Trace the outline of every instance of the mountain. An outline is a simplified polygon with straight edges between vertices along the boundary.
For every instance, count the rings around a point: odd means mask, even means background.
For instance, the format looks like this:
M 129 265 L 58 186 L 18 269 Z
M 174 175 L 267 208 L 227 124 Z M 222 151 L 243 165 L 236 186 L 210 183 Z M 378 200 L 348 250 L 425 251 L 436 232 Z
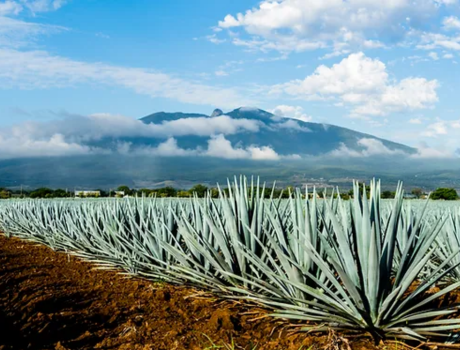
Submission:
M 416 153 L 415 149 L 401 144 L 349 129 L 329 124 L 308 122 L 296 119 L 283 118 L 263 110 L 255 108 L 242 107 L 225 114 L 217 108 L 210 117 L 203 114 L 169 113 L 161 112 L 152 114 L 140 119 L 145 124 L 160 124 L 173 121 L 186 120 L 190 118 L 207 118 L 228 117 L 234 120 L 242 120 L 255 122 L 260 126 L 256 132 L 248 131 L 224 135 L 233 145 L 237 144 L 246 147 L 251 145 L 268 146 L 275 150 L 278 154 L 286 156 L 295 154 L 313 156 L 325 155 L 338 150 L 344 150 L 360 152 L 365 151 L 369 148 L 369 143 L 365 140 L 374 140 L 377 147 L 382 147 L 382 152 L 388 154 L 398 152 L 410 154 Z M 176 137 L 180 147 L 187 148 L 206 147 L 209 137 L 189 136 Z
M 62 129 L 62 137 L 73 142 L 78 142 L 86 149 L 97 150 L 82 155 L 0 159 L 0 187 L 23 188 L 34 188 L 42 186 L 73 189 L 107 189 L 122 185 L 138 188 L 146 187 L 151 188 L 163 186 L 167 184 L 180 188 L 188 188 L 197 183 L 211 184 L 225 183 L 227 178 L 238 174 L 259 175 L 268 182 L 276 180 L 278 184 L 329 186 L 350 186 L 352 179 L 365 180 L 375 177 L 382 179 L 384 186 L 395 186 L 398 180 L 404 180 L 407 186 L 418 186 L 433 190 L 440 184 L 451 187 L 460 187 L 460 167 L 449 160 L 425 160 L 410 156 L 418 150 L 401 144 L 338 126 L 280 117 L 261 109 L 242 107 L 227 113 L 217 109 L 210 115 L 181 113 L 155 113 L 140 119 L 141 123 L 128 118 L 112 120 L 105 117 L 86 119 L 83 127 L 75 120 L 68 126 L 66 120 L 59 125 L 52 125 L 53 131 Z

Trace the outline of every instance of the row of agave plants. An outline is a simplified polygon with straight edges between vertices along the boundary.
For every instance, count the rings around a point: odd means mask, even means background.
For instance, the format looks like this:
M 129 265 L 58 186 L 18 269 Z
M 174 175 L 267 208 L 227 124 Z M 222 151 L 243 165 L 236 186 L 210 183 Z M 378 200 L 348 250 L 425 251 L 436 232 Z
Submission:
M 354 184 L 355 197 L 347 202 L 334 195 L 319 201 L 314 193 L 295 191 L 287 201 L 276 198 L 265 199 L 259 184 L 242 177 L 228 184 L 228 194 L 220 190 L 220 197 L 188 200 L 133 199 L 72 202 L 60 201 L 5 201 L 0 204 L 0 229 L 4 234 L 47 245 L 56 250 L 68 252 L 105 268 L 121 268 L 127 274 L 179 284 L 191 284 L 230 298 L 240 298 L 262 304 L 273 310 L 274 317 L 305 321 L 304 330 L 317 331 L 332 329 L 370 332 L 376 341 L 394 337 L 416 340 L 439 338 L 449 342 L 460 327 L 460 319 L 456 318 L 458 304 L 443 302 L 460 287 L 460 211 L 432 211 L 428 203 L 422 209 L 414 210 L 403 199 L 402 185 L 398 186 L 395 199 L 390 202 L 380 201 L 380 182 L 372 181 L 369 195 L 360 195 L 359 184 Z

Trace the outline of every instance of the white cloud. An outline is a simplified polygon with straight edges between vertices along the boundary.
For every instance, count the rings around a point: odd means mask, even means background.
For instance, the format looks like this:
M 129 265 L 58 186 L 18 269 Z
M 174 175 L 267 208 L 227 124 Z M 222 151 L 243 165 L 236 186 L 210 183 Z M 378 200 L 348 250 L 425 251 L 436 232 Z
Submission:
M 41 12 L 46 12 L 58 10 L 60 8 L 68 1 L 66 0 L 22 0 L 23 4 L 34 13 Z
M 271 146 L 249 145 L 245 147 L 235 147 L 224 136 L 246 131 L 257 132 L 261 126 L 260 122 L 243 118 L 233 119 L 228 116 L 187 118 L 164 122 L 160 124 L 145 124 L 140 121 L 121 116 L 105 114 L 97 114 L 87 117 L 73 116 L 47 123 L 27 122 L 7 128 L 0 129 L 0 158 L 7 158 L 51 156 L 118 153 L 123 154 L 162 156 L 205 156 L 229 159 L 276 160 L 283 158 L 290 159 L 298 159 L 298 155 L 279 156 Z M 186 135 L 195 135 L 205 137 L 209 137 L 207 149 L 186 149 L 180 148 L 175 137 Z M 123 141 L 123 138 L 132 138 L 134 137 L 151 137 L 167 139 L 155 147 L 139 145 L 134 145 L 130 142 Z M 108 140 L 122 139 L 113 144 L 109 142 L 104 148 L 87 146 L 103 139 Z
M 426 145 L 421 145 L 421 146 L 417 148 L 417 153 L 412 155 L 411 154 L 411 158 L 420 159 L 449 158 L 453 158 L 457 157 L 454 153 L 450 151 L 443 148 L 441 149 L 433 148 L 429 147 Z
M 454 57 L 453 54 L 451 54 L 447 53 L 449 54 L 444 54 L 443 57 L 445 59 L 452 59 Z
M 18 3 L 14 1 L 8 0 L 0 3 L 0 16 L 14 15 L 18 15 L 23 9 L 23 7 Z
M 411 155 L 411 158 L 420 159 L 432 159 L 436 158 L 440 159 L 445 158 L 443 159 L 452 158 L 458 158 L 459 154 L 454 151 L 456 144 L 458 148 L 458 143 L 455 143 L 456 139 L 452 144 L 451 140 L 447 140 L 447 142 L 438 145 L 434 147 L 429 146 L 425 141 L 420 142 L 419 146 L 417 148 L 417 153 Z
M 168 140 L 156 147 L 144 147 L 131 149 L 129 144 L 127 147 L 126 144 L 122 145 L 124 155 L 125 154 L 137 154 L 159 156 L 165 156 L 169 157 L 174 156 L 190 156 L 211 157 L 227 159 L 237 159 L 260 160 L 276 161 L 282 158 L 291 159 L 300 159 L 300 156 L 296 155 L 292 155 L 284 157 L 279 155 L 269 146 L 258 146 L 252 145 L 245 148 L 241 147 L 234 147 L 229 140 L 226 139 L 224 135 L 220 134 L 212 137 L 208 141 L 208 145 L 207 149 L 183 149 L 178 146 L 177 141 L 173 138 L 168 139 Z
M 244 132 L 257 132 L 262 126 L 261 122 L 242 118 L 236 119 L 224 115 L 212 118 L 208 117 L 184 118 L 157 124 L 145 124 L 138 120 L 119 115 L 103 114 L 95 114 L 88 116 L 79 116 L 65 115 L 63 119 L 56 120 L 44 123 L 32 122 L 22 123 L 9 128 L 0 129 L 0 135 L 10 135 L 35 140 L 48 139 L 54 135 L 59 134 L 74 142 L 82 142 L 97 141 L 107 137 L 111 138 L 128 137 L 152 137 L 165 138 L 190 135 L 201 136 L 209 136 L 217 134 L 224 134 L 229 135 Z
M 422 109 L 432 106 L 438 99 L 436 91 L 439 85 L 435 79 L 430 81 L 423 78 L 406 78 L 398 82 L 390 80 L 385 64 L 378 60 L 367 57 L 362 53 L 357 53 L 349 56 L 331 67 L 323 65 L 319 66 L 312 75 L 308 76 L 303 80 L 295 80 L 282 84 L 273 86 L 270 91 L 273 95 L 283 93 L 307 100 L 317 97 L 325 99 L 335 99 L 352 107 L 352 116 L 366 116 L 385 115 L 394 111 Z
M 299 124 L 298 121 L 290 119 L 288 120 L 280 123 L 276 123 L 275 126 L 276 128 L 294 130 L 304 132 L 311 132 L 311 130 L 309 128 Z
M 4 135 L 0 134 L 0 149 L 2 150 L 0 154 L 0 159 L 31 157 L 41 157 L 67 155 L 80 155 L 106 153 L 106 151 L 72 142 L 66 141 L 64 136 L 60 134 L 55 134 L 46 139 L 30 139 L 25 135 Z
M 348 148 L 343 142 L 338 149 L 333 151 L 328 154 L 335 157 L 366 157 L 378 155 L 406 155 L 406 153 L 400 150 L 392 150 L 386 147 L 380 140 L 369 138 L 362 138 L 357 141 L 357 145 L 361 149 L 357 150 Z
M 33 51 L 23 52 L 11 49 L 0 49 L 0 82 L 4 86 L 28 89 L 32 88 L 39 89 L 74 86 L 84 83 L 97 83 L 111 86 L 116 85 L 134 90 L 135 92 L 153 97 L 163 97 L 187 103 L 218 106 L 232 108 L 237 105 L 254 103 L 254 100 L 250 100 L 241 93 L 231 88 L 221 88 L 192 82 L 155 71 L 136 68 L 127 68 L 98 63 L 88 63 L 51 55 L 42 51 Z
M 458 0 L 435 0 L 436 3 L 440 5 L 444 4 L 445 5 L 454 5 L 458 4 Z
M 437 53 L 435 52 L 431 52 L 427 55 L 433 60 L 439 60 L 439 57 Z
M 286 53 L 293 51 L 297 52 L 301 52 L 305 51 L 318 49 L 327 47 L 326 43 L 318 41 L 299 40 L 299 39 L 292 37 L 281 37 L 275 42 L 267 40 L 254 39 L 246 40 L 237 37 L 232 40 L 232 42 L 234 45 L 243 47 L 250 51 L 254 51 L 259 50 L 263 52 L 268 52 L 274 50 Z
M 433 147 L 428 146 L 425 142 L 420 145 L 418 153 L 413 157 L 424 158 L 445 158 L 458 157 L 460 154 L 453 151 L 460 148 L 460 144 L 458 136 L 460 133 L 460 119 L 454 120 L 447 120 L 439 118 L 436 118 L 436 120 L 426 126 L 426 128 L 419 134 L 426 140 L 430 139 Z
M 417 46 L 417 48 L 428 50 L 432 50 L 438 48 L 459 51 L 460 49 L 460 36 L 452 37 L 441 34 L 433 33 L 425 33 L 422 34 L 420 43 Z
M 267 146 L 259 147 L 252 146 L 247 149 L 250 153 L 250 159 L 257 160 L 278 160 L 281 158 L 272 148 Z
M 27 22 L 0 15 L 0 47 L 9 47 L 16 48 L 29 45 L 35 41 L 39 35 L 43 35 L 56 33 L 67 30 L 63 27 L 42 24 Z
M 180 136 L 187 135 L 208 136 L 218 134 L 234 134 L 246 131 L 253 132 L 258 132 L 262 124 L 256 120 L 244 119 L 234 119 L 228 116 L 224 115 L 212 118 L 205 117 L 197 118 L 185 118 L 159 124 L 149 124 L 148 126 L 151 132 L 171 136 Z
M 226 72 L 222 70 L 219 70 L 215 72 L 215 75 L 221 77 L 227 76 L 230 75 Z
M 263 62 L 261 63 L 268 62 L 274 62 L 287 60 L 289 56 L 285 54 L 282 54 L 284 55 L 273 57 L 262 57 L 257 59 L 256 62 Z
M 295 119 L 306 122 L 310 122 L 312 119 L 312 117 L 308 115 L 304 112 L 303 108 L 299 106 L 281 105 L 280 105 L 276 107 L 271 111 L 275 116 L 281 117 Z
M 210 42 L 214 44 L 221 44 L 227 41 L 225 40 L 227 39 L 219 39 L 216 34 L 212 34 L 214 35 L 210 35 L 206 36 L 206 39 Z
M 338 50 L 324 55 L 319 58 L 319 60 L 325 60 L 336 57 L 343 56 L 350 53 L 350 50 Z
M 230 141 L 226 139 L 223 135 L 219 135 L 214 137 L 208 141 L 208 149 L 206 152 L 207 156 L 223 158 L 230 159 L 240 159 L 249 158 L 249 154 L 248 151 L 242 148 L 233 148 L 233 147 Z
M 282 157 L 276 153 L 272 148 L 268 146 L 264 146 L 260 147 L 258 146 L 252 145 L 246 148 L 238 147 L 233 147 L 230 141 L 225 138 L 224 135 L 218 135 L 211 138 L 208 142 L 208 149 L 204 153 L 204 155 L 214 157 L 230 159 L 241 159 L 264 160 L 278 160 Z
M 179 147 L 176 138 L 168 138 L 167 140 L 155 147 L 141 146 L 143 147 L 132 147 L 132 143 L 127 142 L 123 142 L 118 145 L 117 150 L 118 154 L 129 155 L 144 155 L 166 157 L 173 157 L 194 156 L 199 155 L 200 150 L 196 149 L 184 149 Z
M 452 132 L 458 134 L 460 127 L 460 120 L 443 120 L 438 118 L 436 122 L 428 125 L 421 135 L 426 137 L 430 137 L 435 138 L 439 136 L 443 136 L 447 135 Z
M 450 17 L 445 17 L 443 21 L 443 25 L 444 29 L 449 30 L 460 30 L 460 20 L 458 17 L 452 16 L 448 16 Z
M 33 44 L 39 35 L 51 34 L 67 30 L 65 27 L 29 22 L 14 18 L 15 16 L 27 14 L 27 11 L 33 15 L 37 13 L 57 10 L 67 1 L 63 0 L 20 0 L 16 1 L 10 0 L 5 0 L 0 2 L 0 47 L 10 47 L 17 48 Z
M 21 1 L 6 0 L 0 4 L 0 16 L 8 16 L 17 15 L 21 13 L 25 9 L 30 10 L 33 14 L 41 12 L 46 12 L 58 10 L 60 8 L 68 1 L 64 0 L 19 0 Z
M 302 94 L 309 95 L 318 93 L 324 95 L 353 93 L 366 91 L 378 90 L 385 86 L 388 79 L 388 75 L 385 69 L 385 65 L 380 61 L 371 59 L 367 57 L 362 53 L 352 54 L 337 64 L 335 64 L 330 68 L 324 65 L 319 66 L 314 73 L 303 80 L 297 80 L 284 84 L 285 91 L 291 94 L 296 95 Z
M 294 51 L 300 51 L 309 50 L 341 43 L 347 46 L 359 46 L 365 48 L 382 47 L 382 40 L 397 42 L 405 38 L 408 27 L 423 27 L 423 23 L 438 15 L 440 6 L 449 1 L 417 0 L 393 0 L 389 1 L 357 0 L 346 1 L 340 0 L 265 0 L 260 2 L 258 6 L 245 12 L 234 15 L 229 14 L 218 24 L 220 28 L 233 30 L 241 28 L 250 36 L 250 40 L 242 39 L 234 40 L 234 44 L 263 50 Z
M 411 124 L 415 124 L 418 125 L 423 123 L 421 119 L 422 118 L 413 118 L 409 120 L 410 125 Z

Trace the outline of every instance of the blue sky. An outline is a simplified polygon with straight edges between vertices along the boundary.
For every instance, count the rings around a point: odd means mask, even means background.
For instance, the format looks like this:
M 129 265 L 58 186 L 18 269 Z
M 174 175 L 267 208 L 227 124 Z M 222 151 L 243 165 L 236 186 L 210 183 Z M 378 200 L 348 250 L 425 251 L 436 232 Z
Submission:
M 0 0 L 0 125 L 5 143 L 7 133 L 20 126 L 51 122 L 69 115 L 99 115 L 138 118 L 157 111 L 177 111 L 211 113 L 215 107 L 228 111 L 241 106 L 255 106 L 287 117 L 343 126 L 420 148 L 426 156 L 453 156 L 460 147 L 460 115 L 458 93 L 460 78 L 460 0 L 390 0 L 383 2 L 372 0 L 276 0 L 255 1 L 229 0 L 113 1 L 87 0 Z M 24 136 L 7 142 L 28 142 Z

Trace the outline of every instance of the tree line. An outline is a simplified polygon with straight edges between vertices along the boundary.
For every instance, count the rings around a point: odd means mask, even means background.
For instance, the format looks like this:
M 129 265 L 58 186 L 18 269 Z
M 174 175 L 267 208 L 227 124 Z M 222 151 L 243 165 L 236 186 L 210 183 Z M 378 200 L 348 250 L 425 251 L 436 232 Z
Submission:
M 212 198 L 217 198 L 219 195 L 219 190 L 214 187 L 208 187 L 202 184 L 198 184 L 187 190 L 183 189 L 177 189 L 169 186 L 161 188 L 153 189 L 141 188 L 143 189 L 132 189 L 127 186 L 120 186 L 116 189 L 107 191 L 100 188 L 91 192 L 98 193 L 97 197 L 104 197 L 142 196 L 151 197 L 168 198 L 172 197 L 181 198 L 189 198 L 195 195 L 202 198 L 209 192 Z M 11 190 L 0 187 L 0 199 L 17 198 L 71 198 L 75 197 L 75 192 L 62 189 L 52 189 L 44 187 L 32 190 Z M 294 186 L 290 186 L 283 188 L 259 188 L 263 193 L 265 198 L 288 198 L 290 193 L 294 191 Z M 439 188 L 430 193 L 430 199 L 437 200 L 458 200 L 459 196 L 456 190 L 452 188 Z M 419 188 L 414 188 L 410 193 L 410 198 L 426 198 L 427 194 Z M 390 199 L 395 197 L 395 192 L 386 190 L 381 193 L 382 199 Z M 346 200 L 352 198 L 353 194 L 353 190 L 349 190 L 348 192 L 340 193 L 341 198 Z M 360 187 L 361 196 L 365 188 L 367 195 L 369 195 L 370 187 L 362 185 Z M 324 192 L 319 190 L 317 194 L 319 198 L 323 198 Z M 225 193 L 229 193 L 228 188 L 221 188 Z M 330 190 L 325 193 L 330 196 L 332 191 Z

